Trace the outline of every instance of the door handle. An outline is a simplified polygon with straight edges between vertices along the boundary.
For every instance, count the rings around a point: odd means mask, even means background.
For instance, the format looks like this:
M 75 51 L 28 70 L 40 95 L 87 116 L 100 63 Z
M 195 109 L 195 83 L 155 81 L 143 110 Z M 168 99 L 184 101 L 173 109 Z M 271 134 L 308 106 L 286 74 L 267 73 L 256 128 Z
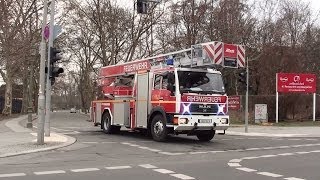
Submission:
M 164 98 L 163 97 L 159 97 L 159 100 L 163 100 Z

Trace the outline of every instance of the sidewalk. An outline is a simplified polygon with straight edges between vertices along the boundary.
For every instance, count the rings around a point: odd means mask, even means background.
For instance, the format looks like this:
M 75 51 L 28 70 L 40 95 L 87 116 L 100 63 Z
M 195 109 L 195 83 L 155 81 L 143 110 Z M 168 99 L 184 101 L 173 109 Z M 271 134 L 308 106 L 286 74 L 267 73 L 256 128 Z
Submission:
M 27 121 L 27 116 L 26 115 L 13 119 L 0 121 L 0 158 L 25 154 L 43 151 L 47 151 L 67 146 L 73 144 L 76 140 L 75 138 L 68 136 L 51 132 L 49 137 L 45 137 L 45 141 L 44 145 L 36 145 L 37 139 L 37 134 L 36 129 L 29 129 L 21 126 L 21 124 L 25 126 Z
M 250 136 L 254 136 L 275 137 L 320 137 L 320 127 L 318 126 L 313 126 L 293 127 L 283 127 L 271 126 L 267 126 L 249 125 L 248 128 L 248 133 L 245 133 L 245 128 L 244 126 L 238 127 L 230 127 L 226 132 L 227 135 L 231 135 Z

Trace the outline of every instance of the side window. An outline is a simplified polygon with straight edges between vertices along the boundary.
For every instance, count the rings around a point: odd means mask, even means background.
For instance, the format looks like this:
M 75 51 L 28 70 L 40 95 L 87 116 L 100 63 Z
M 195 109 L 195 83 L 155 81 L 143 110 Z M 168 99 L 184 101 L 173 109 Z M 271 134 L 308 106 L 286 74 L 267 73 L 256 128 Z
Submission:
M 159 74 L 155 75 L 154 84 L 154 89 L 160 89 L 161 79 L 161 75 L 157 75 Z
M 168 83 L 168 77 L 167 76 L 163 76 L 162 81 L 162 88 L 160 89 L 167 89 Z

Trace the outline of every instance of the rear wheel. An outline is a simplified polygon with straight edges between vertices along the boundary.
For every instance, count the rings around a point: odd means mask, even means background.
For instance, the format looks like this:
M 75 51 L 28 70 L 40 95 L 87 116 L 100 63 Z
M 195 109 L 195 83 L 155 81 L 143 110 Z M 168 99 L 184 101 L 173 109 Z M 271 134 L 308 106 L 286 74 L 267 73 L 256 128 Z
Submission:
M 152 136 L 155 141 L 165 141 L 167 137 L 168 134 L 166 124 L 165 118 L 161 115 L 159 114 L 155 116 L 154 116 L 152 120 L 150 129 L 151 133 Z
M 215 134 L 215 130 L 211 130 L 209 131 L 200 132 L 197 134 L 197 138 L 201 141 L 206 142 L 212 140 Z
M 117 133 L 119 132 L 121 127 L 119 126 L 115 126 L 111 125 L 111 118 L 109 114 L 110 113 L 104 113 L 102 118 L 102 122 L 101 125 L 104 133 L 109 134 Z

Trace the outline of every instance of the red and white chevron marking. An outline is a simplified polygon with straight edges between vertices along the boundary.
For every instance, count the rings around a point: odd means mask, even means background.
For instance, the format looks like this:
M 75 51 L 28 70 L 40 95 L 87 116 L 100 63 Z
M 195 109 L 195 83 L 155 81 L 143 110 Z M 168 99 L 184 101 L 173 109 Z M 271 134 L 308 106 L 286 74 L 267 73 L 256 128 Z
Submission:
M 214 55 L 214 60 L 215 64 L 221 64 L 223 61 L 223 43 L 221 42 L 215 42 L 214 49 L 215 54 Z
M 214 53 L 215 55 L 214 51 L 214 47 L 213 43 L 209 43 L 211 44 L 207 44 L 203 45 L 203 48 L 207 55 L 210 59 L 214 60 Z
M 245 65 L 245 50 L 244 46 L 240 45 L 238 45 L 238 53 L 237 57 L 238 67 L 244 67 Z

